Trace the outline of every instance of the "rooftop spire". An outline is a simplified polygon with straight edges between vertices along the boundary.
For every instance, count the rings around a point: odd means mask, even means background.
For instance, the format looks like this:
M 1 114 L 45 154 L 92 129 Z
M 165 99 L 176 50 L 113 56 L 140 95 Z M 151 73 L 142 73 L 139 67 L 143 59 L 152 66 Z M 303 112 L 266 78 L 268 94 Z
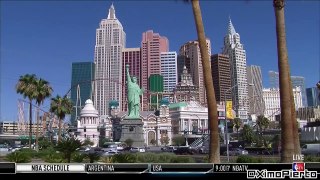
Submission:
M 236 32 L 231 20 L 230 16 L 229 14 L 229 19 L 228 30 L 228 34 L 235 34 Z
M 114 6 L 112 2 L 111 8 L 110 6 L 109 11 L 107 19 L 116 19 Z

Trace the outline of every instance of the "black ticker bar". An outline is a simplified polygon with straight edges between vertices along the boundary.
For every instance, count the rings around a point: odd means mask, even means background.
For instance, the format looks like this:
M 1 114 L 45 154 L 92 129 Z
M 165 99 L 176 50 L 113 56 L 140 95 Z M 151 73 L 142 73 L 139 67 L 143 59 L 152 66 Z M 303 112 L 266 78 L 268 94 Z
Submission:
M 277 163 L 269 164 L 271 163 L 266 164 L 256 163 L 258 164 L 252 163 L 248 164 L 244 163 L 238 163 L 240 164 L 233 163 L 230 163 L 226 164 L 214 164 L 213 172 L 216 173 L 228 173 L 233 172 L 242 173 L 246 173 L 248 169 L 249 170 L 261 170 L 266 169 L 270 171 L 279 171 L 285 169 L 292 169 L 292 164 L 290 163 Z
M 15 163 L 0 163 L 0 174 L 13 174 L 17 173 L 15 171 Z
M 201 173 L 207 173 L 213 170 L 213 164 L 195 163 L 197 164 L 182 164 L 178 163 L 172 164 L 155 163 L 153 163 L 155 164 L 151 164 L 150 171 L 152 173 L 171 172 L 180 172 Z
M 318 171 L 319 173 L 320 169 L 320 163 L 318 162 L 313 162 L 315 163 L 311 162 L 307 162 L 309 163 L 305 163 L 305 169 L 309 170 L 310 171 Z
M 147 172 L 148 170 L 148 164 L 133 164 L 121 163 L 117 164 L 111 163 L 107 163 L 105 164 L 86 164 L 85 168 L 86 172 L 91 173 L 140 173 Z

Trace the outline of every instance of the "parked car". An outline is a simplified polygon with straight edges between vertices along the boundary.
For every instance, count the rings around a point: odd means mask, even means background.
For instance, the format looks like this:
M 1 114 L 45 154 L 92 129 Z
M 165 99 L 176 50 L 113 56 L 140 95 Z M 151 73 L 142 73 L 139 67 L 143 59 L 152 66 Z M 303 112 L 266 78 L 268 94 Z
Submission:
M 0 144 L 0 151 L 3 152 L 8 152 L 9 150 L 8 145 L 2 144 Z
M 178 149 L 174 146 L 166 146 L 164 147 L 163 147 L 160 149 L 164 152 L 174 152 L 174 150 Z
M 130 150 L 130 152 L 145 152 L 145 148 L 139 147 L 132 147 Z
M 302 146 L 301 149 L 301 153 L 305 155 L 315 155 L 320 156 L 320 144 L 306 144 Z
M 197 153 L 196 150 L 191 148 L 187 146 L 181 146 L 183 147 L 178 147 L 176 150 L 172 151 L 176 154 L 182 155 L 183 154 L 190 154 L 191 155 Z
M 232 156 L 244 155 L 248 155 L 248 151 L 240 148 L 234 148 L 229 150 L 229 155 Z M 226 150 L 223 154 L 223 155 L 227 155 L 227 151 Z

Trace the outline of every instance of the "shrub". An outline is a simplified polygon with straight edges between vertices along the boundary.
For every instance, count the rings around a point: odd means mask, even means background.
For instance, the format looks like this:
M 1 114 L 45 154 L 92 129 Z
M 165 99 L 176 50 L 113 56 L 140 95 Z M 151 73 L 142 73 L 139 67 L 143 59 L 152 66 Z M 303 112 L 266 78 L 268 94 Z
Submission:
M 103 157 L 102 160 L 103 163 L 114 163 L 114 158 L 112 157 Z
M 174 156 L 174 158 L 172 158 L 170 163 L 195 163 L 195 161 L 192 157 L 188 157 Z
M 255 158 L 250 156 L 245 155 L 241 155 L 237 158 L 236 162 L 239 163 L 258 163 L 259 160 Z M 260 160 L 262 162 L 261 160 L 263 159 Z
M 113 156 L 114 163 L 133 163 L 137 162 L 137 156 L 134 154 L 125 153 L 123 154 L 117 154 Z
M 307 156 L 304 158 L 304 162 L 320 162 L 320 158 L 315 156 Z
M 75 162 L 79 163 L 83 162 L 83 161 L 86 156 L 86 155 L 79 153 L 74 153 L 72 157 L 72 160 Z
M 62 154 L 58 153 L 54 153 L 46 155 L 43 159 L 45 162 L 52 163 L 64 163 L 67 161 L 63 158 Z
M 6 160 L 10 161 L 11 162 L 22 163 L 26 163 L 31 162 L 31 156 L 26 153 L 18 151 L 16 152 L 11 153 L 6 156 Z

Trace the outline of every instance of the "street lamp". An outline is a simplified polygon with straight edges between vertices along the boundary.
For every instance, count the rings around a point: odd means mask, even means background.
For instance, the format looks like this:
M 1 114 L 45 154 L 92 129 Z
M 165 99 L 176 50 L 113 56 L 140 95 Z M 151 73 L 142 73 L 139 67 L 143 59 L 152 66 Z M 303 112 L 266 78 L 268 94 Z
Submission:
M 224 92 L 224 97 L 225 105 L 224 103 L 225 109 L 225 137 L 227 149 L 227 159 L 229 163 L 229 152 L 228 133 L 227 118 L 227 110 L 226 101 L 227 103 L 226 97 L 226 93 L 230 91 L 232 91 L 232 89 L 236 87 L 238 84 L 237 84 L 233 86 Z

